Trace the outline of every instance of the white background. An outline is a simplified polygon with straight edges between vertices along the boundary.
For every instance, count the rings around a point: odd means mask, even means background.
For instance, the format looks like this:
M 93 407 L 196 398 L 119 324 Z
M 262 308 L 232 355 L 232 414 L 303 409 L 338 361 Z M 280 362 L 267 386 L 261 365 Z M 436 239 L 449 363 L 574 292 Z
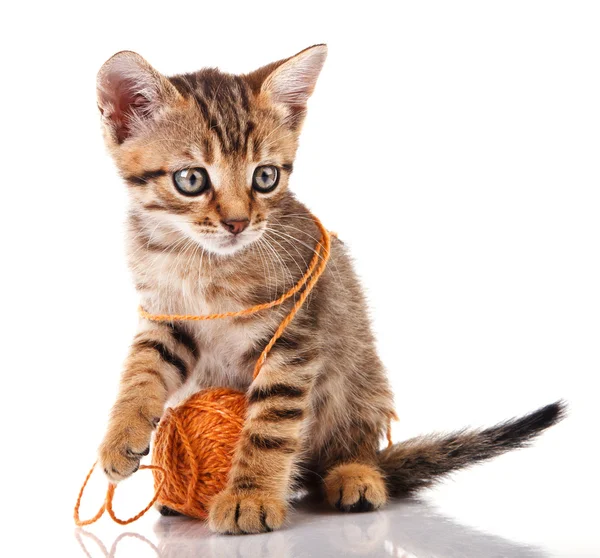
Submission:
M 1 169 L 2 307 L 2 531 L 11 534 L 0 545 L 19 544 L 10 555 L 84 556 L 72 535 L 71 512 L 77 490 L 94 457 L 117 386 L 121 365 L 136 324 L 136 297 L 126 268 L 122 238 L 127 197 L 102 144 L 95 98 L 95 74 L 104 60 L 120 49 L 134 49 L 167 75 L 217 65 L 225 71 L 245 72 L 319 42 L 328 42 L 331 52 L 312 100 L 291 184 L 298 196 L 349 244 L 368 294 L 380 350 L 395 390 L 400 423 L 395 426 L 395 438 L 471 425 L 486 425 L 564 397 L 570 403 L 570 417 L 528 449 L 465 472 L 425 497 L 455 521 L 517 542 L 534 544 L 557 556 L 598 556 L 598 391 L 600 315 L 600 164 L 600 10 L 597 1 L 324 2 L 293 2 L 24 2 L 2 7 Z M 104 521 L 89 531 L 103 536 L 108 548 L 119 531 Z M 101 497 L 100 479 L 86 502 L 86 513 Z M 121 556 L 149 556 L 133 544 L 118 551 Z M 383 554 L 395 555 L 388 541 L 380 545 Z

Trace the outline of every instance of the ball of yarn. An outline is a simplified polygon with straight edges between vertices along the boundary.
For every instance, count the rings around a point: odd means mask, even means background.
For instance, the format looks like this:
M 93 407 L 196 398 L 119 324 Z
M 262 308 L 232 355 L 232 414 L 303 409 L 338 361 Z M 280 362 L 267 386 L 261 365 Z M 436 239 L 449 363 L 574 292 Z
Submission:
M 209 501 L 225 487 L 232 461 L 235 446 L 244 424 L 248 401 L 243 393 L 231 389 L 219 388 L 204 390 L 195 394 L 178 406 L 168 409 L 160 422 L 155 437 L 152 458 L 153 463 L 166 471 L 165 483 L 156 502 L 186 516 L 202 519 L 207 518 Z M 155 473 L 155 485 L 157 488 L 162 476 Z

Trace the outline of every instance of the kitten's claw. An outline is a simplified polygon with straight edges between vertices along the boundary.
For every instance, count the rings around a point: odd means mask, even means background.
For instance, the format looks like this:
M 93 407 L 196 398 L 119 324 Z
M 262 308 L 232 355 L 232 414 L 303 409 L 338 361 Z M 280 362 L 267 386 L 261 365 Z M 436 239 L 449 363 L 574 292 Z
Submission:
M 151 433 L 151 429 L 148 422 L 143 420 L 135 421 L 128 420 L 127 427 L 120 428 L 116 425 L 112 425 L 99 449 L 99 464 L 110 482 L 116 483 L 130 476 L 139 469 L 141 458 L 149 454 L 149 445 Z
M 140 465 L 141 454 L 135 455 L 126 449 L 122 450 L 115 448 L 101 447 L 99 454 L 99 463 L 103 470 L 109 481 L 115 483 L 125 479 L 137 471 Z
M 127 449 L 127 452 L 128 456 L 136 458 L 140 458 L 148 455 L 150 450 L 149 446 L 148 446 L 141 452 L 136 452 L 134 451 L 130 448 Z

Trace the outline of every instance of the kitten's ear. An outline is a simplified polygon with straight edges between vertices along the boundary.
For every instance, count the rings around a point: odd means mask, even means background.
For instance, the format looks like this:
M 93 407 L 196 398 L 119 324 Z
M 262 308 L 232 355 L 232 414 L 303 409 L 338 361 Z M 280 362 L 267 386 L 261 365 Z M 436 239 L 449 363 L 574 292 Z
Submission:
M 162 107 L 178 98 L 179 94 L 173 85 L 138 54 L 130 51 L 122 51 L 110 58 L 101 68 L 98 74 L 97 83 L 98 106 L 102 114 L 103 120 L 118 143 L 121 143 L 133 135 L 138 127 L 145 121 L 154 117 Z
M 285 105 L 295 112 L 305 109 L 307 102 L 315 87 L 317 79 L 324 64 L 327 54 L 327 45 L 321 44 L 307 48 L 289 59 L 274 64 L 257 71 L 257 73 L 262 71 L 263 77 L 261 92 L 268 94 L 272 101 Z M 270 70 L 269 75 L 263 75 Z

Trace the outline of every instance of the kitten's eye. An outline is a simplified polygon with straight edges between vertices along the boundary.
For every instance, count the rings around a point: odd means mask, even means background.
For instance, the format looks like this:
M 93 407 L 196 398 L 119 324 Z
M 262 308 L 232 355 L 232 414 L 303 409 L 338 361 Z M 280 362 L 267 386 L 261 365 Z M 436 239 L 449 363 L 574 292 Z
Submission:
M 279 180 L 279 172 L 276 166 L 269 165 L 264 165 L 256 168 L 254 172 L 252 187 L 257 191 L 261 193 L 268 193 L 272 191 L 277 187 Z
M 189 168 L 176 171 L 173 175 L 174 184 L 180 193 L 187 196 L 197 196 L 208 190 L 210 183 L 207 171 L 203 168 Z

